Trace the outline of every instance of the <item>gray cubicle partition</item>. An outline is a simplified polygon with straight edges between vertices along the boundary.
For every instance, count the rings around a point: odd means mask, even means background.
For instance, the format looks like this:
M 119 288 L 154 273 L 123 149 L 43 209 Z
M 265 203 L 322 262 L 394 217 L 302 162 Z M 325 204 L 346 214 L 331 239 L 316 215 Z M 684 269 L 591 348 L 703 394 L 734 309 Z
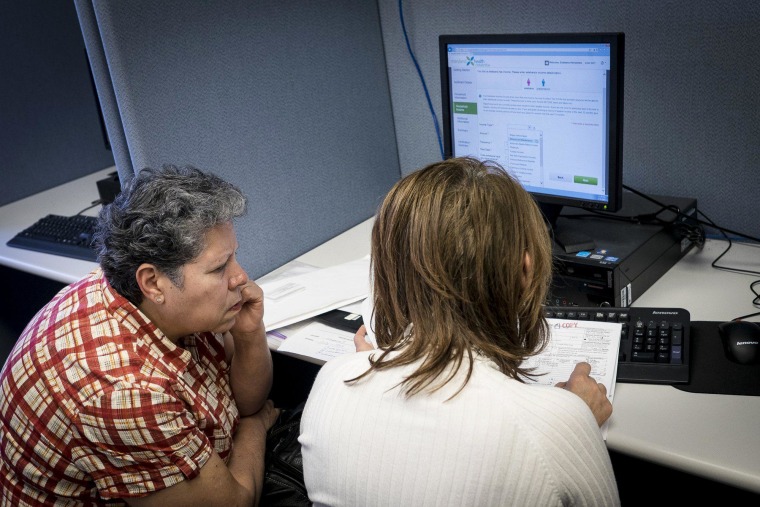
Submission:
M 285 2 L 236 0 L 205 2 L 134 0 L 127 2 L 75 0 L 120 178 L 125 181 L 140 168 L 168 163 L 193 165 L 214 172 L 242 187 L 250 199 L 249 213 L 237 226 L 240 245 L 239 257 L 251 277 L 260 276 L 373 215 L 380 200 L 400 174 L 377 2 L 292 0 Z
M 90 78 L 82 35 L 74 6 L 69 1 L 27 0 L 4 1 L 0 7 L 0 68 L 3 74 L 0 83 L 0 207 L 113 165 L 113 156 L 106 143 L 99 118 L 97 99 Z M 99 196 L 94 185 L 91 192 L 71 197 L 84 208 Z M 40 217 L 31 213 L 26 219 L 29 226 Z

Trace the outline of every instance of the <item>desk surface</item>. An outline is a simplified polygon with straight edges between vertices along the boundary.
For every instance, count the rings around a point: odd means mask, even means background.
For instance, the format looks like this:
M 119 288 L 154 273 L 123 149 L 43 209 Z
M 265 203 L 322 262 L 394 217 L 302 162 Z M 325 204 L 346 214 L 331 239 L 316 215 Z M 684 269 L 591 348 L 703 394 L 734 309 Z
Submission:
M 669 386 L 619 383 L 616 388 L 613 416 L 610 421 L 607 444 L 610 449 L 734 486 L 760 493 L 760 438 L 757 431 L 760 418 L 760 397 L 689 393 Z M 753 296 L 748 285 L 757 278 L 713 269 L 709 265 L 725 248 L 726 242 L 709 239 L 703 250 L 693 250 L 634 302 L 634 306 L 682 307 L 690 311 L 692 320 L 722 321 L 757 311 L 751 304 Z M 12 248 L 5 244 L 13 235 L 48 213 L 75 214 L 97 198 L 96 182 L 114 169 L 108 168 L 88 176 L 0 208 L 0 264 L 66 283 L 75 281 L 95 267 L 94 263 Z M 323 268 L 361 258 L 369 252 L 371 218 L 294 260 Z M 756 271 L 760 268 L 760 248 L 745 244 L 736 244 L 720 263 Z
M 97 265 L 92 262 L 26 250 L 7 246 L 8 241 L 21 231 L 48 214 L 75 215 L 99 198 L 96 182 L 115 170 L 114 166 L 100 171 L 9 204 L 0 207 L 0 264 L 13 268 L 67 284 L 77 281 Z M 83 212 L 88 215 L 97 215 L 100 205 Z
M 760 397 L 688 393 L 670 386 L 620 383 L 616 387 L 613 416 L 610 421 L 607 444 L 610 449 L 690 473 L 760 493 L 760 438 L 757 431 L 760 418 Z M 728 246 L 724 241 L 708 240 L 703 250 L 694 249 L 635 301 L 633 306 L 650 307 L 681 307 L 690 311 L 692 320 L 722 321 L 759 311 L 750 304 L 754 295 L 749 288 L 750 282 L 758 278 L 718 270 L 710 267 L 711 262 Z M 320 267 L 325 267 L 360 258 L 369 252 L 370 236 L 373 219 L 369 219 L 294 260 Z M 734 244 L 730 252 L 721 260 L 721 264 L 755 271 L 760 270 L 760 248 L 746 244 Z

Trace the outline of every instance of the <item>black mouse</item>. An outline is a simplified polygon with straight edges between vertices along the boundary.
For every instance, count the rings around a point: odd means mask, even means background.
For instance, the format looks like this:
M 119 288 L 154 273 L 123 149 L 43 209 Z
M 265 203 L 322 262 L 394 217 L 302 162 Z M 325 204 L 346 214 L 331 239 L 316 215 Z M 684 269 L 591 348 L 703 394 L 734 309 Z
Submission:
M 728 359 L 739 364 L 760 364 L 760 327 L 757 323 L 744 321 L 730 321 L 719 324 L 719 330 L 723 343 L 725 353 Z
M 80 244 L 84 244 L 89 246 L 92 242 L 93 240 L 93 236 L 91 233 L 87 232 L 81 232 L 78 237 L 78 238 Z

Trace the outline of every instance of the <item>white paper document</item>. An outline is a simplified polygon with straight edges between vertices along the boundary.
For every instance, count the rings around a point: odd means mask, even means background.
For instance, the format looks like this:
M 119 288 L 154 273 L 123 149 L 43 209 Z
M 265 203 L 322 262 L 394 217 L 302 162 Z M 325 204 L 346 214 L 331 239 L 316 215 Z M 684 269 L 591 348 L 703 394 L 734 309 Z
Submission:
M 271 347 L 279 351 L 282 343 L 289 338 L 316 321 L 313 319 L 309 319 L 273 330 L 267 332 L 267 339 Z M 302 350 L 300 350 L 298 340 L 294 341 L 296 342 L 291 341 L 289 353 L 292 355 L 296 355 L 305 360 L 317 364 L 322 364 L 324 361 L 311 357 Z M 361 300 L 339 308 L 341 310 L 351 313 L 361 315 L 365 300 Z M 352 340 L 350 349 L 347 349 L 348 352 L 355 352 L 355 348 Z M 369 343 L 376 347 L 376 343 L 370 340 Z M 333 327 L 329 330 L 335 330 Z
M 553 385 L 559 382 L 567 381 L 577 363 L 583 361 L 588 362 L 591 366 L 591 376 L 607 387 L 607 397 L 613 401 L 622 324 L 609 322 L 556 319 L 547 319 L 551 332 L 550 342 L 541 354 L 530 358 L 522 364 L 527 367 L 536 367 L 535 373 L 546 373 L 535 380 L 538 384 Z
M 546 374 L 535 378 L 535 384 L 552 386 L 559 382 L 563 382 L 568 380 L 577 363 L 585 361 L 591 365 L 591 377 L 606 387 L 608 400 L 613 401 L 616 379 L 622 324 L 609 322 L 556 319 L 547 319 L 551 335 L 550 342 L 541 354 L 531 357 L 522 364 L 526 367 L 535 367 L 534 373 L 544 373 Z M 606 425 L 601 428 L 606 440 L 607 430 Z M 531 378 L 525 380 L 529 383 L 534 382 Z
M 612 403 L 615 389 L 622 324 L 609 322 L 556 319 L 546 319 L 550 329 L 550 341 L 541 353 L 526 360 L 522 366 L 535 368 L 534 373 L 541 374 L 533 379 L 525 379 L 528 384 L 553 386 L 557 383 L 568 380 L 577 363 L 585 361 L 591 365 L 590 376 L 606 387 L 608 400 Z M 279 342 L 278 351 L 298 356 L 312 362 L 320 363 L 347 353 L 355 353 L 353 333 L 337 329 L 314 321 L 305 321 L 267 333 L 268 337 Z M 371 315 L 371 307 L 365 302 L 360 306 L 366 320 Z M 605 439 L 607 434 L 607 423 L 602 428 L 602 433 Z
M 259 284 L 263 290 L 265 299 L 264 323 L 268 331 L 272 331 L 363 299 L 367 297 L 369 290 L 370 257 L 366 255 L 364 258 L 328 268 L 319 269 L 299 275 L 275 279 L 271 281 L 263 281 Z
M 355 353 L 356 349 L 353 341 L 354 333 L 340 330 L 317 322 L 313 322 L 304 326 L 296 332 L 289 335 L 281 343 L 277 351 L 315 359 L 322 361 L 327 361 L 333 358 L 349 353 Z

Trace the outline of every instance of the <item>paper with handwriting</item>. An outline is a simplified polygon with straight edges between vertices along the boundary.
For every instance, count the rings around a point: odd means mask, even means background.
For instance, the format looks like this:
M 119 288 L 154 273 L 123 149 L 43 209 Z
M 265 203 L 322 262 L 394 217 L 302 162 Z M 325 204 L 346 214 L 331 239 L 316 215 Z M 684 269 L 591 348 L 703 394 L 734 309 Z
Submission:
M 607 387 L 607 396 L 612 401 L 615 385 L 622 324 L 609 322 L 555 319 L 547 319 L 551 337 L 548 345 L 540 354 L 525 361 L 524 366 L 536 367 L 536 373 L 545 373 L 542 377 L 537 377 L 536 382 L 545 385 L 551 385 L 567 380 L 578 362 L 585 361 L 591 365 L 591 376 Z
M 576 364 L 583 361 L 588 362 L 591 366 L 590 376 L 604 385 L 607 391 L 607 397 L 612 403 L 615 389 L 622 324 L 610 322 L 556 319 L 546 319 L 550 329 L 550 340 L 543 352 L 524 361 L 523 366 L 536 368 L 533 372 L 545 374 L 532 380 L 526 379 L 528 383 L 534 382 L 541 385 L 554 385 L 568 380 Z M 606 424 L 601 428 L 606 439 L 607 431 Z

